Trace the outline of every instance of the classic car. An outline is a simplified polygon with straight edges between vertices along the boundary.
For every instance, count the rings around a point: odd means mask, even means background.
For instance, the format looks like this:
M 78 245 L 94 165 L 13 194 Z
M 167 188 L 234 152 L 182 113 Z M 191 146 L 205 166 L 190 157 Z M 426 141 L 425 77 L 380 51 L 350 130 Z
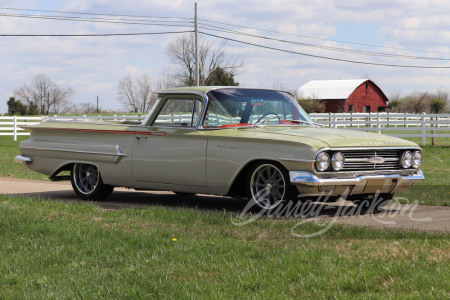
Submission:
M 248 199 L 265 208 L 281 201 L 311 198 L 318 199 L 325 194 L 331 197 L 346 196 L 357 203 L 364 199 L 370 200 L 377 196 L 389 201 L 396 191 L 409 188 L 415 182 L 422 181 L 424 177 L 420 169 L 423 154 L 416 143 L 380 134 L 348 130 L 325 128 L 315 124 L 291 94 L 283 91 L 232 87 L 192 87 L 171 89 L 159 92 L 157 101 L 141 124 L 134 124 L 80 121 L 48 121 L 38 125 L 22 127 L 30 132 L 30 138 L 20 143 L 20 154 L 14 159 L 24 164 L 28 169 L 48 175 L 51 180 L 70 180 L 76 194 L 83 199 L 99 200 L 108 197 L 115 187 L 125 187 L 137 190 L 166 190 L 181 194 L 193 194 L 198 193 L 230 196 Z

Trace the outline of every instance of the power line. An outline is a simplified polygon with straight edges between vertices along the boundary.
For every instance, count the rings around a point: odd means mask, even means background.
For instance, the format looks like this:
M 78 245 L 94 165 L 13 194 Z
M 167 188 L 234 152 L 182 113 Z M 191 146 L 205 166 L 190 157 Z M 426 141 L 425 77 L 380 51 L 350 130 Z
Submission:
M 51 10 L 43 10 L 31 9 L 9 8 L 0 8 L 2 10 L 24 11 L 38 12 L 53 13 L 71 14 L 80 15 L 104 16 L 122 17 L 143 18 L 150 18 L 171 19 L 177 19 L 192 20 L 192 18 L 182 17 L 178 17 L 156 16 L 146 16 L 130 15 L 110 14 L 98 13 L 76 12 L 61 11 Z
M 138 16 L 75 12 L 68 12 L 49 10 L 17 9 L 18 8 L 0 8 L 0 10 L 10 10 L 81 15 L 102 16 L 102 18 L 94 17 L 61 16 L 49 15 L 41 15 L 19 14 L 0 13 L 0 16 L 65 21 L 73 21 L 135 25 L 158 26 L 181 27 L 192 27 L 192 18 L 164 17 Z M 245 33 L 222 27 L 201 23 L 203 30 L 215 31 L 255 38 L 279 42 L 334 51 L 365 55 L 407 59 L 437 60 L 444 61 L 450 60 L 445 58 L 430 57 L 406 55 L 360 50 L 341 48 L 293 41 L 253 34 Z M 350 59 L 346 59 L 317 55 L 277 48 L 225 37 L 205 32 L 200 33 L 209 36 L 262 48 L 288 53 L 323 59 L 352 63 L 392 67 L 434 69 L 449 69 L 450 67 L 389 64 L 368 62 Z M 127 33 L 119 34 L 115 33 L 101 34 L 0 34 L 3 37 L 74 37 L 105 36 L 123 36 L 154 35 L 186 33 L 191 33 L 192 30 L 184 31 L 143 33 Z M 374 45 L 325 39 L 295 34 L 282 33 L 277 31 L 213 21 L 204 19 L 199 19 L 205 22 L 237 27 L 293 36 L 329 41 L 376 47 L 406 50 L 412 49 L 407 49 L 388 47 L 383 47 Z M 114 17 L 114 19 L 106 18 L 103 16 Z M 148 18 L 145 20 L 135 18 Z M 149 18 L 154 18 L 159 20 L 152 20 Z M 422 51 L 424 50 L 411 50 L 413 51 Z M 133 19 L 123 19 L 124 17 Z
M 450 67 L 430 66 L 403 65 L 393 64 L 376 63 L 345 59 L 328 57 L 326 56 L 317 55 L 300 52 L 288 50 L 256 44 L 239 40 L 233 39 L 211 34 L 204 32 L 199 32 L 202 34 L 220 39 L 227 40 L 239 43 L 253 46 L 266 49 L 293 54 L 305 56 L 315 58 L 330 60 L 334 61 L 351 63 L 358 64 L 371 65 L 389 67 L 408 68 L 431 69 L 450 69 Z
M 0 13 L 0 16 L 11 17 L 27 18 L 34 19 L 38 19 L 57 20 L 86 22 L 103 23 L 119 24 L 136 25 L 159 26 L 182 27 L 190 27 L 192 23 L 184 21 L 172 21 L 178 23 L 185 23 L 183 24 L 172 24 L 160 23 L 163 22 L 169 22 L 169 21 L 133 20 L 110 19 L 100 18 L 90 18 L 72 17 L 50 16 L 49 15 L 43 16 L 37 15 L 15 14 L 10 14 Z
M 194 31 L 178 31 L 176 32 L 157 32 L 135 33 L 117 33 L 95 34 L 0 34 L 0 37 L 98 37 L 119 36 L 131 36 L 154 35 L 176 34 L 187 33 L 191 33 Z
M 256 30 L 279 34 L 299 37 L 324 41 L 330 41 L 340 43 L 364 46 L 380 48 L 421 52 L 431 52 L 443 54 L 450 54 L 447 52 L 434 51 L 415 49 L 411 49 L 396 47 L 383 46 L 371 44 L 329 39 L 297 34 L 283 32 L 260 28 L 245 26 L 223 22 L 214 21 L 206 19 L 198 19 L 209 23 L 220 24 L 239 28 Z M 170 19 L 187 20 L 190 25 L 193 23 L 192 18 L 184 17 L 153 16 L 143 15 L 112 14 L 101 13 L 79 12 L 67 11 L 47 10 L 12 8 L 4 7 L 0 9 L 1 10 L 24 11 L 37 12 L 82 15 L 101 16 L 120 17 L 141 18 Z M 150 25 L 152 24 L 134 23 L 138 21 L 143 22 L 148 22 L 148 20 L 127 20 L 133 22 L 129 24 L 137 25 Z M 30 17 L 46 19 L 47 18 L 64 18 L 66 17 L 46 16 L 37 17 L 32 14 Z M 162 22 L 184 22 L 182 21 L 159 21 Z M 111 22 L 116 23 L 128 24 L 125 22 Z M 203 25 L 214 27 L 214 26 L 205 24 Z M 221 28 L 225 31 L 230 29 Z M 364 52 L 360 50 L 353 50 L 356 51 Z M 439 59 L 437 58 L 430 58 L 433 59 Z M 351 52 L 350 50 L 345 52 Z M 428 58 L 422 58 L 425 59 L 430 59 Z
M 365 55 L 378 56 L 391 57 L 409 59 L 433 60 L 446 61 L 450 61 L 448 58 L 428 57 L 420 56 L 404 55 L 388 53 L 369 51 L 350 49 L 341 48 L 337 47 L 325 46 L 314 44 L 298 42 L 286 40 L 253 34 L 241 32 L 215 26 L 200 23 L 202 29 L 216 31 L 238 35 L 257 38 L 285 43 L 293 44 L 303 46 L 316 48 L 334 51 L 352 53 Z
M 206 19 L 198 19 L 201 21 L 218 24 L 236 27 L 238 28 L 256 30 L 284 35 L 300 37 L 305 38 L 318 40 L 325 41 L 329 41 L 339 43 L 349 44 L 356 45 L 379 48 L 398 50 L 402 50 L 418 52 L 430 52 L 442 54 L 449 54 L 449 52 L 434 51 L 419 49 L 412 49 L 396 47 L 376 45 L 372 44 L 346 41 L 330 39 L 316 37 L 298 34 L 289 33 L 260 28 L 255 27 L 251 27 L 234 24 L 223 22 L 219 22 Z

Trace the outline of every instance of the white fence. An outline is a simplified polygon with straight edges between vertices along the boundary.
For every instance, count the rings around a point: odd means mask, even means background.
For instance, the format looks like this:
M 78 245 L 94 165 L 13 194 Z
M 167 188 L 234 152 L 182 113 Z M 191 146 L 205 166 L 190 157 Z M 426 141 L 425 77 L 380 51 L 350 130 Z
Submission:
M 426 146 L 426 138 L 436 138 L 443 137 L 450 138 L 450 114 L 412 114 L 390 113 L 338 113 L 334 114 L 328 113 L 310 114 L 311 118 L 316 122 L 325 126 L 336 128 L 345 128 L 355 130 L 370 131 L 387 134 L 392 136 L 401 137 L 420 137 L 422 141 L 422 145 Z
M 26 116 L 12 116 L 4 117 L 0 116 L 0 136 L 13 136 L 14 141 L 17 141 L 17 136 L 24 135 L 29 135 L 28 132 L 20 128 L 20 126 L 32 125 L 37 124 L 41 122 L 45 122 L 49 120 L 63 120 L 68 121 L 72 120 L 79 121 L 106 121 L 121 122 L 126 121 L 132 123 L 140 123 L 145 119 L 146 115 L 132 116 L 121 115 L 105 116 L 85 116 L 87 115 L 79 116 L 59 116 L 55 115 L 53 116 L 32 117 Z
M 326 127 L 337 128 L 345 128 L 354 130 L 369 131 L 386 134 L 399 137 L 420 137 L 422 140 L 422 145 L 426 145 L 426 138 L 432 137 L 437 138 L 443 137 L 450 138 L 450 114 L 409 114 L 387 113 L 340 113 L 332 114 L 323 113 L 321 114 L 310 114 L 311 118 L 316 122 Z M 0 117 L 0 135 L 5 135 L 12 136 L 15 141 L 19 135 L 28 135 L 29 133 L 21 129 L 20 126 L 30 125 L 49 120 L 78 120 L 91 121 L 102 120 L 119 122 L 124 121 L 132 123 L 140 123 L 146 116 L 121 116 L 115 115 L 113 116 L 78 116 L 26 117 L 22 116 Z

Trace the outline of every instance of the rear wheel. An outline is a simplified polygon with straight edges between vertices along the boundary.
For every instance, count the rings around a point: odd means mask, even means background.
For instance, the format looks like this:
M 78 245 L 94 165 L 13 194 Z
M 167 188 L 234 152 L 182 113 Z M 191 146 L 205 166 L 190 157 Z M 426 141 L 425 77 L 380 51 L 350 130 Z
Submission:
M 276 206 L 283 201 L 288 200 L 296 200 L 298 193 L 294 187 L 289 184 L 289 175 L 283 166 L 275 162 L 256 163 L 251 169 L 247 178 L 246 184 L 247 190 L 247 194 L 249 201 L 253 201 L 260 207 L 266 209 Z
M 109 196 L 113 192 L 114 187 L 103 183 L 100 173 L 97 167 L 91 164 L 76 163 L 71 170 L 71 180 L 72 186 L 77 196 L 84 200 L 101 200 Z

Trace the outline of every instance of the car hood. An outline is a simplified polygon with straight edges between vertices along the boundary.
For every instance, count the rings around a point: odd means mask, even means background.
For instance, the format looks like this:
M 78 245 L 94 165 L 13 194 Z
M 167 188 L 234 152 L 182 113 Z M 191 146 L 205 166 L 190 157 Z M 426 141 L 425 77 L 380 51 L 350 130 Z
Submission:
M 327 128 L 301 127 L 266 126 L 268 127 L 260 127 L 255 129 L 255 130 L 268 133 L 304 138 L 319 140 L 325 143 L 330 147 L 417 147 L 417 144 L 406 140 L 381 134 L 366 132 L 367 131 L 348 130 Z

